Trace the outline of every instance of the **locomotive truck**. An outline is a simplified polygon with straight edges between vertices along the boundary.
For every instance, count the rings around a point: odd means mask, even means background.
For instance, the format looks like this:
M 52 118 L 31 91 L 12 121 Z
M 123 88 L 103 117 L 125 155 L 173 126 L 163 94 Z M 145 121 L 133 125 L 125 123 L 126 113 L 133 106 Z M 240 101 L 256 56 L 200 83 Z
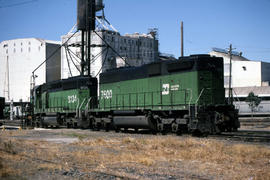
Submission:
M 228 131 L 236 131 L 240 126 L 238 119 L 238 112 L 233 105 L 226 103 L 225 96 L 223 69 L 223 59 L 206 55 L 192 55 L 187 57 L 182 57 L 177 60 L 173 60 L 159 61 L 139 67 L 127 67 L 110 70 L 100 74 L 100 79 L 98 84 L 97 78 L 86 76 L 80 76 L 41 85 L 34 88 L 32 99 L 34 108 L 33 115 L 33 123 L 38 126 L 60 126 L 89 128 L 98 130 L 101 129 L 118 131 L 122 129 L 133 129 L 136 131 L 140 129 L 148 129 L 155 133 L 159 132 L 162 133 L 173 132 L 179 134 L 184 132 L 213 134 Z

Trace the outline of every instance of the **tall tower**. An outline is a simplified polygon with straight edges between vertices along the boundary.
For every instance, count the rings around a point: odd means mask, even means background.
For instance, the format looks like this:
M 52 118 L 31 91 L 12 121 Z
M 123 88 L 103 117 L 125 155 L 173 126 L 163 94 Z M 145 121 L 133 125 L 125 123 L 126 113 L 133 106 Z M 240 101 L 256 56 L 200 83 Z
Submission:
M 99 5 L 101 1 L 93 0 L 77 0 L 77 29 L 81 31 L 81 75 L 83 76 L 87 71 L 87 75 L 90 76 L 90 72 L 91 52 L 91 35 L 92 31 L 94 31 L 96 26 L 95 21 L 96 23 L 96 1 Z M 86 38 L 86 44 L 85 41 L 85 36 Z M 102 5 L 102 0 L 101 3 Z

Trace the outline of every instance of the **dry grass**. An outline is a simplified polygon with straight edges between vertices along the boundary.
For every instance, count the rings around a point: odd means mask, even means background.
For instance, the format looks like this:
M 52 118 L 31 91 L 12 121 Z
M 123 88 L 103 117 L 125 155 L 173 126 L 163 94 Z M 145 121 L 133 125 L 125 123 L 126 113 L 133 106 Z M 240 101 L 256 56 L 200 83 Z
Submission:
M 0 133 L 1 137 L 5 137 L 18 136 L 26 135 L 31 131 L 27 130 L 18 130 L 14 131 L 16 130 L 12 131 L 7 131 L 9 130 L 3 131 L 4 130 L 0 131 Z
M 80 140 L 82 140 L 88 137 L 87 135 L 81 133 L 77 133 L 73 132 L 74 133 L 62 133 L 62 135 L 71 137 L 78 138 Z
M 52 171 L 57 170 L 63 170 L 63 169 L 62 165 L 58 164 L 50 163 L 41 163 L 43 164 L 39 164 L 38 169 L 41 170 L 48 170 Z
M 202 171 L 206 171 L 210 173 L 217 173 L 220 175 L 227 176 L 237 179 L 248 178 L 252 177 L 254 179 L 268 179 L 270 176 L 270 149 L 260 146 L 239 144 L 233 145 L 229 145 L 213 140 L 190 138 L 180 140 L 175 137 L 157 137 L 149 139 L 141 139 L 127 138 L 112 140 L 99 139 L 75 143 L 76 146 L 83 146 L 100 147 L 97 149 L 93 149 L 86 151 L 81 151 L 74 154 L 79 160 L 83 158 L 82 162 L 90 162 L 98 164 L 102 164 L 102 166 L 108 167 L 112 164 L 119 163 L 137 163 L 146 166 L 155 166 L 157 162 L 164 161 L 172 162 L 175 161 L 184 161 L 193 162 L 198 165 L 198 168 Z M 115 151 L 110 152 L 106 152 L 106 154 L 100 153 L 101 146 L 104 148 L 110 148 Z
M 4 138 L 0 135 L 0 180 L 2 176 L 3 177 L 20 177 L 21 175 L 25 175 L 25 172 L 32 174 L 41 170 L 47 170 L 51 171 L 64 169 L 66 167 L 65 164 L 54 162 L 58 157 L 61 157 L 61 152 L 57 146 L 58 145 L 51 145 L 46 142 L 38 141 L 28 141 Z M 8 136 L 10 133 L 6 133 Z
M 51 143 L 39 141 L 26 141 L 5 139 L 0 141 L 0 157 L 2 158 L 0 164 L 0 177 L 8 176 L 16 170 L 2 163 L 2 159 L 6 162 L 11 162 L 24 164 L 28 164 L 33 171 L 44 170 L 52 171 L 57 170 L 64 170 L 74 166 L 79 167 L 83 172 L 106 170 L 115 165 L 119 166 L 129 164 L 140 167 L 151 168 L 158 168 L 160 162 L 164 162 L 171 164 L 178 162 L 189 163 L 196 167 L 198 172 L 202 172 L 227 179 L 270 179 L 270 148 L 255 145 L 235 144 L 226 144 L 222 142 L 214 140 L 193 138 L 180 138 L 172 136 L 150 136 L 146 138 L 130 138 L 132 137 L 121 138 L 117 137 L 108 139 L 102 138 L 95 138 L 89 139 L 83 138 L 79 141 L 68 145 Z
M 10 175 L 11 173 L 12 175 L 12 170 L 6 166 L 4 165 L 3 160 L 0 156 L 0 179 L 2 177 L 6 177 Z

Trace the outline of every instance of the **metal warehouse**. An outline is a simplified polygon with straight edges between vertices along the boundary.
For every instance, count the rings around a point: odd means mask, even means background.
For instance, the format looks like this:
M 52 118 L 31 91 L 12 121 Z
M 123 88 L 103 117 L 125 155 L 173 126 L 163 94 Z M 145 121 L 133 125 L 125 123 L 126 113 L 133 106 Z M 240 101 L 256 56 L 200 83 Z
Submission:
M 30 100 L 30 92 L 31 72 L 47 58 L 58 48 L 60 47 L 60 42 L 51 41 L 35 38 L 26 38 L 24 39 L 17 39 L 4 41 L 0 43 L 0 96 L 6 98 L 6 101 L 11 101 L 11 100 L 19 102 L 21 100 L 25 102 Z M 35 74 L 36 75 L 35 82 L 36 85 L 41 84 L 47 81 L 52 81 L 60 78 L 60 50 L 46 63 L 46 66 L 42 66 Z M 47 69 L 47 75 L 46 72 L 46 67 Z

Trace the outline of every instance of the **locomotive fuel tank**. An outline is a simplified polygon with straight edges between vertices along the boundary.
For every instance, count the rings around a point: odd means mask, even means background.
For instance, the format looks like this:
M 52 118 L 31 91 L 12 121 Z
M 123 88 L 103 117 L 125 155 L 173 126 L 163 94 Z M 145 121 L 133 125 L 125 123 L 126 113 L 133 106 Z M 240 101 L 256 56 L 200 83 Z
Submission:
M 113 119 L 114 125 L 119 128 L 131 128 L 146 129 L 150 129 L 154 126 L 153 125 L 150 120 L 150 119 L 145 116 L 114 116 Z

